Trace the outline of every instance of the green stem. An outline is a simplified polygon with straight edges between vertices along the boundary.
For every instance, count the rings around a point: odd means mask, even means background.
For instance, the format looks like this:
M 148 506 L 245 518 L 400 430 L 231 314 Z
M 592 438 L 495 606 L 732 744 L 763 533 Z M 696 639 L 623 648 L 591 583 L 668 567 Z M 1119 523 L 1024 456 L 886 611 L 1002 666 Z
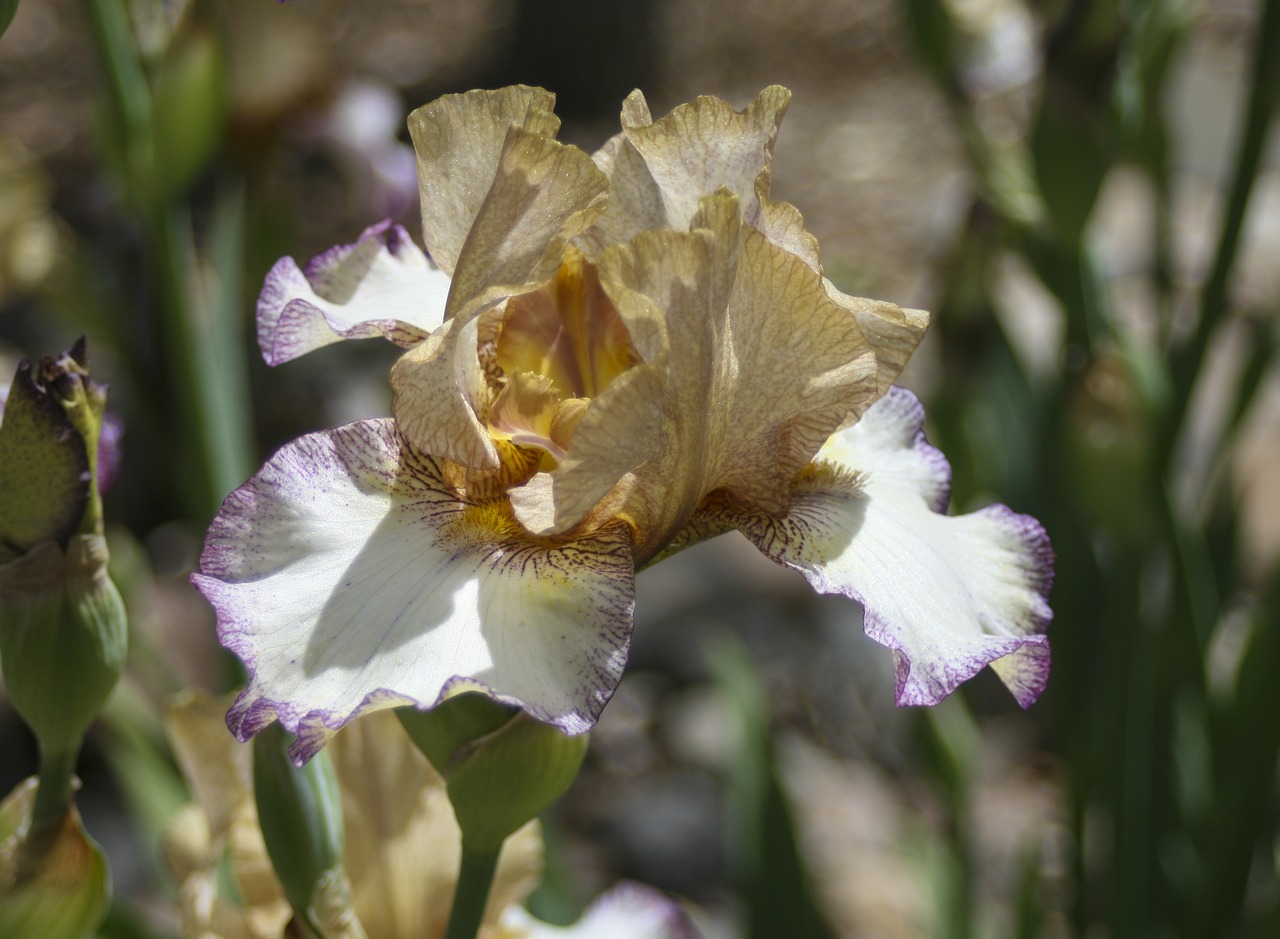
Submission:
M 1228 303 L 1228 291 L 1251 193 L 1264 152 L 1270 120 L 1280 97 L 1280 0 L 1266 0 L 1259 17 L 1249 99 L 1245 123 L 1229 189 L 1226 209 L 1213 263 L 1201 293 L 1199 322 L 1190 341 L 1174 353 L 1172 364 L 1173 398 L 1170 412 L 1165 423 L 1163 445 L 1165 457 L 1170 454 L 1190 401 L 1191 393 L 1215 328 L 1222 319 Z
M 32 815 L 32 830 L 59 822 L 65 813 L 71 797 L 72 782 L 79 751 L 79 743 L 66 750 L 47 751 L 42 749 L 39 779 L 35 803 Z
M 460 869 L 448 926 L 444 939 L 474 939 L 478 934 L 496 869 L 499 852 L 488 855 L 473 854 L 464 846 L 461 853 Z

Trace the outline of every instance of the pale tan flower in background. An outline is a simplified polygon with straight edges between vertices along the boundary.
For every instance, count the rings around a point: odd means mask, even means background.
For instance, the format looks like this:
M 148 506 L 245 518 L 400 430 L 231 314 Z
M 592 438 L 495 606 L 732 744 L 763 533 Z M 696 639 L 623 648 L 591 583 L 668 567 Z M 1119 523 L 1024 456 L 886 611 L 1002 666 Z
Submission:
M 443 780 L 414 746 L 391 711 L 379 711 L 347 725 L 328 748 L 341 792 L 345 838 L 344 868 L 350 883 L 350 910 L 330 910 L 335 920 L 352 914 L 360 929 L 346 934 L 376 939 L 438 939 L 445 933 L 459 865 L 461 838 Z M 230 699 L 189 692 L 169 710 L 166 723 L 170 739 L 197 801 L 180 812 L 167 833 L 164 855 L 180 882 L 181 933 L 189 939 L 283 939 L 293 916 L 267 855 L 258 823 L 252 788 L 252 748 L 233 740 L 223 718 Z M 535 939 L 579 934 L 545 925 L 526 914 L 518 905 L 536 888 L 542 874 L 542 843 L 538 823 L 532 821 L 509 838 L 504 846 L 485 914 L 483 939 Z M 625 884 L 597 901 L 577 928 L 586 935 L 665 939 L 685 939 L 694 935 L 679 906 L 652 890 Z M 225 853 L 242 903 L 219 892 L 218 874 Z

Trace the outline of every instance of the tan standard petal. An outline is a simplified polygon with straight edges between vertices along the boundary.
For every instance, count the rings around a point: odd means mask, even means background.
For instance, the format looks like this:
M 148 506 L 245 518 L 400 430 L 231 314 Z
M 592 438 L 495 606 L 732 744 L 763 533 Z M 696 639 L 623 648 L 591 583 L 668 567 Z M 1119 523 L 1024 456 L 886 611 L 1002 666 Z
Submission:
M 640 365 L 624 373 L 578 415 L 568 452 L 554 473 L 539 473 L 527 484 L 508 493 L 517 518 L 529 531 L 540 534 L 562 534 L 592 515 L 591 522 L 614 516 L 626 502 L 622 491 L 604 507 L 600 502 L 634 469 L 658 457 L 668 445 L 663 429 L 664 371 L 654 366 Z
M 560 122 L 553 112 L 555 96 L 543 89 L 524 86 L 512 86 L 492 91 L 475 91 L 442 97 L 410 113 L 408 123 L 417 158 L 424 241 L 433 260 L 444 271 L 452 275 L 465 240 L 492 184 L 510 127 L 518 126 L 540 135 L 555 136 Z
M 646 452 L 631 472 L 633 479 L 625 510 L 638 531 L 637 555 L 642 564 L 682 527 L 702 498 L 715 489 L 725 489 L 764 512 L 785 509 L 792 477 L 807 462 L 849 411 L 874 393 L 874 357 L 854 318 L 827 297 L 817 273 L 740 221 L 737 199 L 723 192 L 704 201 L 692 233 L 650 232 L 609 250 L 601 259 L 601 279 L 625 321 L 643 321 L 662 310 L 669 347 L 653 366 L 661 373 L 659 445 Z M 568 458 L 554 475 L 557 490 L 577 491 L 572 475 L 586 472 L 587 453 L 608 452 L 641 401 L 620 393 L 615 401 L 597 400 L 579 426 Z
M 500 465 L 499 453 L 477 415 L 487 409 L 489 385 L 477 351 L 481 317 L 467 323 L 451 320 L 398 360 L 391 370 L 391 383 L 395 394 L 393 410 L 400 430 L 418 449 L 467 467 L 495 469 Z
M 465 318 L 507 298 L 534 289 L 556 274 L 569 240 L 589 227 L 605 209 L 609 181 L 585 152 L 546 136 L 513 126 L 508 130 L 495 176 L 463 245 L 454 270 L 451 290 L 446 306 L 446 317 Z
M 756 192 L 760 208 L 760 214 L 755 226 L 773 243 L 802 259 L 812 268 L 821 273 L 818 240 L 805 228 L 802 213 L 791 203 L 773 201 L 768 195 L 769 184 L 768 173 L 762 173 L 756 184 Z
M 244 811 L 244 804 L 251 799 L 252 749 L 236 741 L 226 727 L 225 714 L 234 696 L 212 697 L 205 692 L 187 691 L 174 700 L 164 715 L 165 730 L 183 774 L 188 781 L 200 808 L 208 820 L 210 839 L 216 842 L 228 836 L 236 816 Z
M 642 156 L 629 140 L 627 132 L 623 131 L 613 137 L 593 155 L 593 159 L 610 180 L 610 196 L 608 208 L 592 228 L 583 234 L 580 240 L 589 257 L 595 259 L 607 246 L 629 240 L 641 231 L 669 227 L 661 192 Z M 635 90 L 623 103 L 622 126 L 641 126 L 653 123 L 642 92 Z
M 686 229 L 698 208 L 700 199 L 725 186 L 742 198 L 742 215 L 747 224 L 756 226 L 760 207 L 755 195 L 757 178 L 769 172 L 777 130 L 792 94 L 781 86 L 766 87 L 746 109 L 738 112 L 720 98 L 705 96 L 681 106 L 656 122 L 628 123 L 638 111 L 624 110 L 623 119 L 626 136 L 642 157 L 661 194 L 669 228 Z
M 838 290 L 830 281 L 824 278 L 823 285 L 829 298 L 854 314 L 861 329 L 875 351 L 877 363 L 877 398 L 885 394 L 897 379 L 928 327 L 929 315 L 926 311 L 902 308 L 893 303 L 847 295 Z M 873 402 L 868 399 L 851 413 L 860 414 Z

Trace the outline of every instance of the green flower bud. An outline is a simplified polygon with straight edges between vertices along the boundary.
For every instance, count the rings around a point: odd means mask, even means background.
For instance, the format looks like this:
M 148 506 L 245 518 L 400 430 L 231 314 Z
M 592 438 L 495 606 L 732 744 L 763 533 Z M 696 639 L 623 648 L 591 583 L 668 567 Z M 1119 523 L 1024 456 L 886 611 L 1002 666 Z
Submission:
M 469 692 L 456 695 L 429 711 L 401 708 L 396 713 L 411 738 L 445 780 L 461 831 L 464 851 L 477 856 L 495 855 L 507 837 L 547 808 L 567 790 L 577 776 L 587 749 L 587 735 L 569 736 L 557 728 L 529 717 L 525 712 L 499 704 L 481 693 Z
M 278 724 L 271 724 L 254 738 L 254 789 L 260 825 L 267 851 L 286 896 L 296 913 L 323 936 L 350 935 L 355 916 L 351 913 L 350 887 L 342 867 L 344 841 L 341 796 L 331 761 L 323 751 L 301 768 L 294 765 L 287 754 L 289 738 Z
M 96 476 L 99 439 L 106 401 L 106 388 L 89 380 L 87 351 L 83 339 L 56 360 L 45 356 L 37 370 L 28 360 L 19 366 L 0 420 L 0 665 L 11 701 L 38 736 L 43 758 L 73 759 L 86 729 L 104 704 L 122 670 L 127 648 L 127 622 L 121 597 L 107 576 L 107 553 Z
M 78 812 L 70 805 L 59 819 L 43 826 L 32 826 L 32 814 L 36 799 L 37 780 L 33 777 L 20 784 L 0 805 L 0 936 L 48 939 L 81 939 L 92 934 L 108 910 L 111 893 L 110 873 L 100 847 L 84 832 Z
M 52 541 L 42 542 L 28 553 L 0 567 L 0 665 L 11 702 L 35 732 L 43 753 L 77 750 L 84 733 L 104 705 L 123 668 L 127 652 L 127 621 L 123 601 L 106 571 L 107 551 L 105 540 L 99 535 L 72 535 L 64 552 Z
M 46 356 L 37 370 L 28 359 L 20 363 L 0 419 L 0 563 L 26 552 L 41 542 L 52 540 L 64 546 L 69 537 L 76 532 L 100 534 L 101 515 L 94 478 L 99 432 L 105 407 L 105 389 L 87 379 L 87 354 L 82 340 L 55 361 Z

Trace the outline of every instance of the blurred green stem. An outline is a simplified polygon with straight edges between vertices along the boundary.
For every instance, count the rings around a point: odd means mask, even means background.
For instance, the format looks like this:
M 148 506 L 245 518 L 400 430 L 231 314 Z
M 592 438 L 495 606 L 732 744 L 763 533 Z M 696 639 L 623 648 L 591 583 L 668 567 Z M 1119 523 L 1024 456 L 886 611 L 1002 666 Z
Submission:
M 79 744 L 71 748 L 63 750 L 47 751 L 42 746 L 39 779 L 31 825 L 33 830 L 60 821 L 66 812 L 71 797 L 73 777 L 79 751 Z
M 157 169 L 157 145 L 153 94 L 132 31 L 126 6 L 119 0 L 85 0 L 104 68 L 123 186 L 142 222 L 160 303 L 161 356 L 174 403 L 165 419 L 190 441 L 185 449 L 179 447 L 177 471 L 189 511 L 200 518 L 213 514 L 225 493 L 244 479 L 250 469 L 251 435 L 247 424 L 248 404 L 239 315 L 244 219 L 243 187 L 238 180 L 218 180 L 206 246 L 209 264 L 202 266 L 185 191 L 168 192 Z
M 1245 123 L 1228 192 L 1227 203 L 1214 260 L 1201 294 L 1199 322 L 1191 339 L 1172 354 L 1171 375 L 1174 395 L 1164 428 L 1161 456 L 1170 456 L 1211 338 L 1226 310 L 1231 276 L 1239 246 L 1241 232 L 1267 138 L 1270 121 L 1280 97 L 1280 0 L 1265 0 L 1255 31 L 1256 42 Z
M 119 0 L 86 0 L 86 6 L 97 45 L 103 60 L 110 96 L 124 147 L 125 171 L 131 183 L 149 177 L 151 128 L 151 93 L 132 34 L 125 5 Z
M 458 880 L 455 888 L 454 899 L 447 930 L 444 939 L 474 939 L 478 935 L 497 865 L 499 852 L 482 855 L 473 853 L 464 846 L 461 856 Z
M 226 271 L 226 284 L 201 285 L 189 209 L 176 203 L 157 208 L 149 218 L 151 256 L 155 259 L 162 292 L 165 332 L 164 349 L 176 391 L 183 425 L 191 429 L 193 451 L 184 466 L 189 505 L 202 516 L 212 514 L 227 492 L 243 480 L 249 469 L 249 436 L 244 417 L 248 410 L 246 385 L 233 306 L 238 299 L 240 253 L 243 225 L 243 197 L 239 186 L 222 196 L 215 210 L 215 222 L 221 222 L 214 247 L 224 255 L 218 272 Z

